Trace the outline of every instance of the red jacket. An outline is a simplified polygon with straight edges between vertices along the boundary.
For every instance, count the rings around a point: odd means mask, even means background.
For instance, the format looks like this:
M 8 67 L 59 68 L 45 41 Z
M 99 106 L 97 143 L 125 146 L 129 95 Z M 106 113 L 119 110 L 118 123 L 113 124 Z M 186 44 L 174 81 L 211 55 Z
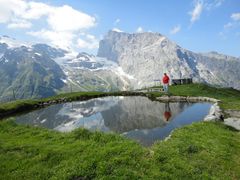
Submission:
M 169 121 L 169 120 L 171 117 L 171 112 L 167 111 L 165 111 L 164 114 L 165 120 L 168 121 Z
M 162 80 L 164 84 L 168 84 L 169 82 L 169 77 L 166 75 L 165 75 Z

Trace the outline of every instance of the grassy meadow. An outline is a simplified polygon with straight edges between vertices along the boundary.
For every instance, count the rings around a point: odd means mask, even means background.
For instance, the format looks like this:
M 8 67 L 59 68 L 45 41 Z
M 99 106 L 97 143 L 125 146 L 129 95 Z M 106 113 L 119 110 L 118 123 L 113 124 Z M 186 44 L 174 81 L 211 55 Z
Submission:
M 110 179 L 240 179 L 240 132 L 226 126 L 219 122 L 200 122 L 192 124 L 176 130 L 172 133 L 171 138 L 165 141 L 158 141 L 153 146 L 146 148 L 131 140 L 125 138 L 117 134 L 105 134 L 101 132 L 91 132 L 81 128 L 69 133 L 63 133 L 52 130 L 24 125 L 19 125 L 14 122 L 14 117 L 0 120 L 0 179 Z M 215 88 L 200 84 L 170 86 L 170 91 L 171 95 L 191 96 L 204 96 L 216 98 L 220 100 L 222 109 L 231 109 L 240 110 L 240 92 L 236 90 L 232 89 Z M 64 98 L 68 101 L 77 100 L 82 100 L 101 96 L 112 95 L 125 95 L 120 93 L 110 94 L 93 92 L 91 93 L 81 93 L 63 94 L 50 98 L 38 100 L 22 100 L 0 105 L 0 112 L 19 112 L 22 110 L 30 109 L 40 102 L 46 102 L 59 99 Z M 151 93 L 152 98 L 163 95 L 160 93 Z

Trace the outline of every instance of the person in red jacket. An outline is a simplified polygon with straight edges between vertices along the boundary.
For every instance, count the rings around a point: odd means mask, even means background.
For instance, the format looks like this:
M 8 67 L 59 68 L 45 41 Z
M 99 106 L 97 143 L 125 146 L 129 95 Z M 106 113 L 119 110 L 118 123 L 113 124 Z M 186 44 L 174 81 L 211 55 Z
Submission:
M 165 103 L 165 107 L 164 118 L 167 123 L 170 119 L 172 115 L 171 112 L 169 103 Z
M 169 82 L 170 79 L 166 73 L 164 73 L 164 75 L 162 79 L 164 92 L 168 93 L 166 92 L 168 92 L 168 88 Z

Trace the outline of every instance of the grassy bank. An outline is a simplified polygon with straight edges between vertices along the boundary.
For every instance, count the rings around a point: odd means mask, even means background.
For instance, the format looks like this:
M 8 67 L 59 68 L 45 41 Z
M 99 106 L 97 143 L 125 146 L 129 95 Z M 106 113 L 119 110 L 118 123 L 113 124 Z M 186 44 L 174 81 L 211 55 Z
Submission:
M 197 123 L 174 131 L 171 139 L 167 141 L 158 143 L 149 149 L 142 147 L 136 143 L 114 134 L 105 134 L 98 132 L 92 133 L 86 130 L 80 129 L 70 133 L 61 133 L 44 129 L 32 127 L 16 125 L 13 121 L 9 120 L 0 122 L 0 179 L 72 179 L 76 178 L 83 179 L 111 179 L 115 178 L 128 179 L 240 179 L 240 134 L 218 123 Z
M 64 102 L 82 100 L 88 100 L 94 98 L 108 96 L 117 96 L 124 95 L 122 96 L 139 95 L 144 95 L 143 93 L 131 92 L 76 92 L 72 93 L 69 93 L 61 94 L 47 98 L 39 99 L 36 100 L 32 99 L 26 99 L 9 102 L 0 104 L 0 118 L 3 117 L 14 114 L 32 110 L 43 107 L 44 106 L 56 103 L 60 103 Z
M 171 86 L 169 87 L 170 95 L 183 96 L 197 96 L 210 97 L 218 99 L 222 101 L 220 104 L 221 108 L 226 109 L 231 109 L 240 110 L 240 91 L 230 88 L 221 88 L 211 87 L 207 85 L 201 84 L 189 84 L 187 85 L 183 85 Z M 154 97 L 155 96 L 161 96 L 162 94 L 163 93 L 156 93 L 158 92 L 152 93 Z
M 149 148 L 145 148 L 132 141 L 115 134 L 105 134 L 98 132 L 93 133 L 83 129 L 78 129 L 70 133 L 62 133 L 47 129 L 15 124 L 14 119 L 0 121 L 0 179 L 117 179 L 206 179 L 240 179 L 240 132 L 234 130 L 220 123 L 200 122 L 175 130 L 168 141 L 160 141 Z M 190 96 L 204 96 L 216 98 L 222 101 L 221 106 L 226 109 L 236 109 L 240 110 L 240 92 L 232 89 L 215 88 L 199 84 L 175 86 L 170 87 L 170 91 L 172 95 Z M 64 94 L 45 99 L 35 100 L 24 100 L 0 105 L 0 112 L 14 112 L 29 109 L 35 109 L 35 105 L 51 101 L 65 99 L 66 101 L 81 100 L 110 95 L 131 95 L 131 93 L 103 93 L 94 92 L 90 93 L 78 93 Z M 164 95 L 160 93 L 152 93 L 153 97 Z

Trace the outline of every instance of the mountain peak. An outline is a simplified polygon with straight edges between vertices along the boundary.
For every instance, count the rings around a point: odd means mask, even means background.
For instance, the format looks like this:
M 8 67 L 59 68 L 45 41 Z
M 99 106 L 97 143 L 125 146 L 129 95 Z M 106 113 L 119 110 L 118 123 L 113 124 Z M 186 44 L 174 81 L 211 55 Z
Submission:
M 223 70 L 227 75 L 227 72 L 240 66 L 239 60 L 236 58 L 215 52 L 205 53 L 195 53 L 181 47 L 166 37 L 159 33 L 150 32 L 136 33 L 132 33 L 109 31 L 102 41 L 101 39 L 97 56 L 102 57 L 117 63 L 118 65 L 122 67 L 124 72 L 134 77 L 137 83 L 133 86 L 138 88 L 141 87 L 151 85 L 154 79 L 159 79 L 165 71 L 170 74 L 171 78 L 193 78 L 194 81 L 199 82 L 205 82 L 211 84 L 216 84 L 240 89 L 239 82 L 239 73 L 234 70 L 236 73 L 231 77 L 223 76 L 222 74 Z M 226 68 L 226 62 L 229 63 Z M 232 79 L 231 83 L 228 79 Z
M 133 50 L 135 51 L 150 48 L 156 49 L 159 48 L 165 48 L 169 47 L 174 48 L 176 49 L 177 45 L 166 37 L 159 33 L 152 32 L 134 33 L 118 32 L 110 30 L 107 34 L 104 38 L 104 39 L 100 41 L 99 45 L 98 54 L 99 57 L 104 57 L 115 62 L 118 62 L 119 55 L 122 53 L 128 53 L 128 51 Z
M 160 33 L 156 32 L 140 32 L 130 33 L 122 31 L 118 29 L 111 29 L 113 30 L 109 30 L 107 34 L 107 36 L 116 35 L 121 35 L 136 36 L 148 35 L 152 36 L 150 35 L 155 36 L 164 36 Z
M 31 45 L 30 43 L 26 43 L 16 40 L 16 39 L 6 35 L 2 35 L 4 36 L 0 37 L 0 43 L 4 44 L 3 43 L 7 44 L 9 48 L 14 48 L 23 46 L 30 47 Z

